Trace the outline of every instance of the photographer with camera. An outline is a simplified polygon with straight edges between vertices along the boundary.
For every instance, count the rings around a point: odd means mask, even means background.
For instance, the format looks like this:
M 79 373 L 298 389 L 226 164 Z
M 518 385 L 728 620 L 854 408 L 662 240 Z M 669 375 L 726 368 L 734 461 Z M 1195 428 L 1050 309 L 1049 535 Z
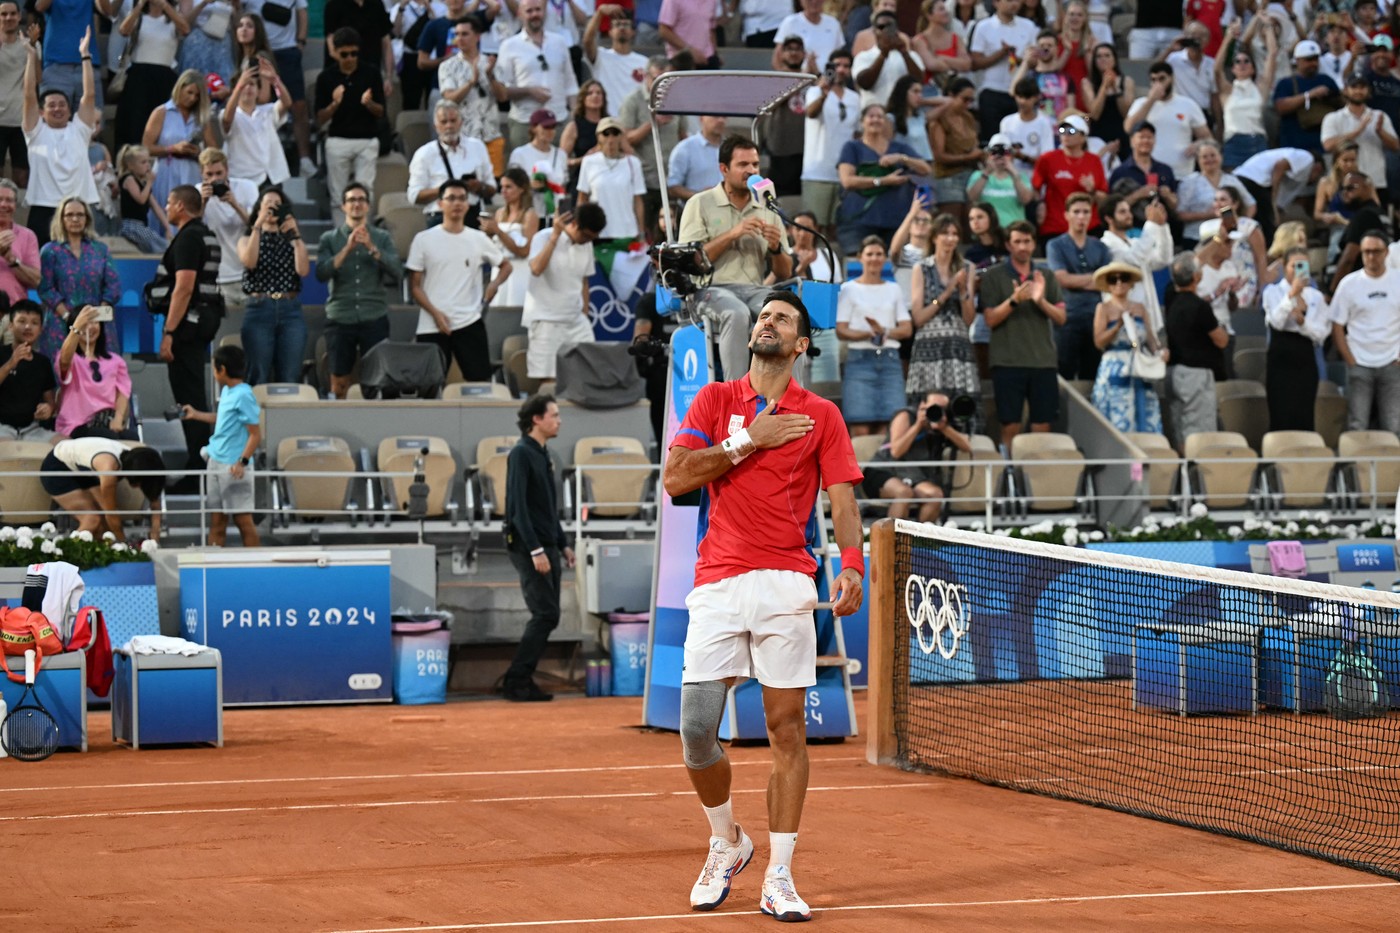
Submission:
M 249 386 L 269 382 L 293 383 L 299 381 L 307 336 L 307 329 L 299 297 L 303 277 L 309 273 L 310 265 L 307 249 L 284 193 L 278 188 L 268 188 L 259 198 L 252 211 L 253 219 L 236 245 L 239 261 L 245 270 L 240 290 L 246 298 L 246 308 L 241 327 L 242 346 L 246 354 L 246 379 Z M 244 365 L 240 364 L 238 380 L 244 379 Z
M 887 444 L 881 447 L 873 462 L 891 464 L 888 468 L 870 466 L 865 469 L 864 489 L 878 498 L 891 500 L 888 513 L 891 518 L 909 518 L 913 499 L 920 499 L 918 521 L 935 522 L 940 516 L 943 499 L 949 490 L 948 468 L 926 465 L 930 461 L 950 460 L 950 451 L 958 450 L 971 454 L 971 443 L 967 436 L 949 422 L 950 400 L 943 392 L 930 392 L 923 397 L 916 409 L 899 410 L 891 419 Z
M 771 288 L 764 284 L 769 271 L 780 282 L 792 276 L 793 264 L 788 240 L 780 218 L 773 211 L 762 205 L 748 187 L 748 179 L 759 173 L 759 153 L 754 143 L 745 136 L 730 135 L 720 144 L 719 163 L 722 179 L 718 185 L 700 192 L 687 201 L 681 219 L 678 238 L 681 242 L 702 241 L 704 251 L 714 268 L 711 287 L 701 295 L 700 314 L 713 327 L 724 377 L 732 380 L 748 370 L 751 325 Z
M 238 249 L 239 240 L 258 216 L 252 209 L 259 197 L 257 186 L 250 180 L 230 177 L 228 158 L 222 150 L 210 148 L 201 152 L 198 159 L 201 170 L 200 194 L 204 205 L 203 218 L 205 224 L 214 234 L 222 251 L 217 281 L 227 309 L 240 309 L 244 307 L 246 297 L 242 286 L 245 268 Z
M 468 209 L 465 224 L 474 229 L 479 228 L 479 217 L 482 201 L 491 199 L 496 193 L 494 172 L 489 152 L 481 140 L 462 134 L 462 113 L 453 101 L 443 99 L 436 104 L 433 115 L 436 138 L 420 147 L 410 158 L 407 195 L 412 204 L 422 205 L 428 228 L 442 223 L 443 215 L 440 208 L 441 186 L 449 179 L 459 179 L 465 183 L 468 196 Z

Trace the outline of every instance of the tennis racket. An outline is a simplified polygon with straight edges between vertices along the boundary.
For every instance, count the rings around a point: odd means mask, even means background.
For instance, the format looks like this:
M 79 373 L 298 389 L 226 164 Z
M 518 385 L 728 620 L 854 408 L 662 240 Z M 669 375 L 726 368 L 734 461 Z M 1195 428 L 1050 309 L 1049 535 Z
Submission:
M 9 756 L 21 761 L 41 761 L 51 756 L 58 748 L 59 732 L 56 721 L 38 700 L 34 690 L 36 670 L 36 653 L 32 650 L 25 653 L 26 666 L 25 691 L 19 703 L 12 708 L 0 728 L 0 740 Z

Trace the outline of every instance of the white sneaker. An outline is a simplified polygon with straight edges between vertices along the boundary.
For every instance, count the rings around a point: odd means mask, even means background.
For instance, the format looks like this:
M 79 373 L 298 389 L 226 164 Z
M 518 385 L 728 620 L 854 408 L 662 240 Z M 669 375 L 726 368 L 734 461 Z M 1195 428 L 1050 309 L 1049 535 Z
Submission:
M 760 907 L 762 912 L 784 922 L 799 922 L 811 920 L 810 907 L 797 895 L 789 869 L 785 866 L 778 866 L 767 873 L 763 883 Z
M 317 169 L 313 161 L 308 157 L 303 156 L 300 160 L 299 170 L 300 169 L 299 177 L 304 178 L 310 178 L 316 174 Z
M 724 901 L 730 890 L 732 878 L 744 869 L 753 858 L 754 848 L 752 840 L 739 828 L 740 838 L 737 844 L 717 836 L 712 836 L 708 855 L 703 869 L 691 892 L 692 909 L 703 911 L 713 910 Z

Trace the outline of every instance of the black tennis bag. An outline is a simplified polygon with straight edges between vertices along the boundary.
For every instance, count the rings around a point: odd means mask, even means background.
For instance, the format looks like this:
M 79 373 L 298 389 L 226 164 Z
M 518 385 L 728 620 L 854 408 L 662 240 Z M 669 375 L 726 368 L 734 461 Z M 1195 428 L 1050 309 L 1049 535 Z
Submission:
M 419 398 L 424 399 L 439 398 L 445 378 L 445 369 L 442 352 L 436 344 L 409 342 L 381 341 L 365 353 L 360 366 L 360 383 L 365 398 L 378 399 Z
M 1383 673 L 1358 642 L 1347 642 L 1339 649 L 1328 667 L 1324 690 L 1324 705 L 1328 712 L 1340 719 L 1374 718 L 1385 715 L 1389 707 L 1388 695 Z

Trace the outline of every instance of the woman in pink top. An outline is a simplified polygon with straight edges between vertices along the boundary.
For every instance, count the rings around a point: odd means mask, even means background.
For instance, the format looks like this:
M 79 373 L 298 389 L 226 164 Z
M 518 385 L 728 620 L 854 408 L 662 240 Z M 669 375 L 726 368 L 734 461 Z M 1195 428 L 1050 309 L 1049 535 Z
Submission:
M 690 51 L 696 68 L 716 68 L 720 66 L 714 43 L 714 5 L 692 0 L 663 0 L 658 19 L 658 32 L 666 44 L 667 55 L 673 57 L 681 51 Z
M 108 437 L 135 436 L 130 417 L 131 380 L 126 363 L 120 355 L 108 352 L 103 325 L 96 320 L 96 306 L 85 306 L 79 313 L 61 347 L 58 360 L 60 390 L 56 424 L 56 434 L 69 437 L 99 436 Z

